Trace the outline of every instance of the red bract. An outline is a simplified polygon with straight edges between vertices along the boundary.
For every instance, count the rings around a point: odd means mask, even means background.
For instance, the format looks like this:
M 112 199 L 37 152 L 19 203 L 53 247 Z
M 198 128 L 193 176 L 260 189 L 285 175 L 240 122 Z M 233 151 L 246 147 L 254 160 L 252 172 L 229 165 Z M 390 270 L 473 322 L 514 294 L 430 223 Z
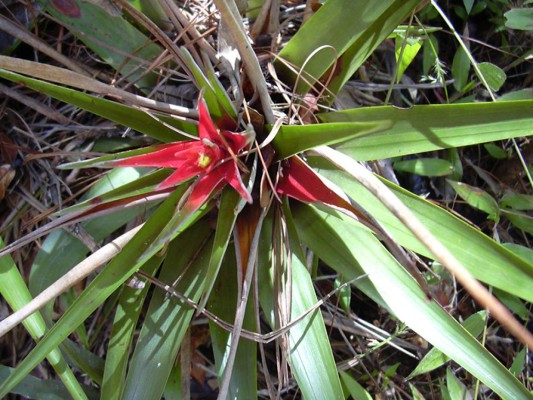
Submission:
M 313 171 L 302 159 L 297 156 L 293 156 L 283 162 L 280 178 L 276 188 L 277 193 L 288 196 L 303 202 L 317 202 L 341 208 L 353 213 L 358 214 L 348 201 L 346 201 L 325 184 L 318 174 Z
M 236 156 L 248 146 L 248 139 L 245 135 L 224 130 L 217 129 L 212 120 L 204 103 L 201 99 L 198 104 L 199 110 L 199 140 L 192 140 L 177 142 L 156 146 L 152 152 L 115 161 L 112 165 L 120 167 L 159 167 L 177 169 L 171 175 L 158 185 L 156 189 L 163 189 L 180 183 L 197 175 L 201 178 L 196 182 L 188 200 L 189 205 L 196 207 L 205 201 L 214 190 L 219 189 L 228 183 L 245 199 L 250 203 L 252 202 L 251 196 L 243 182 L 238 168 Z

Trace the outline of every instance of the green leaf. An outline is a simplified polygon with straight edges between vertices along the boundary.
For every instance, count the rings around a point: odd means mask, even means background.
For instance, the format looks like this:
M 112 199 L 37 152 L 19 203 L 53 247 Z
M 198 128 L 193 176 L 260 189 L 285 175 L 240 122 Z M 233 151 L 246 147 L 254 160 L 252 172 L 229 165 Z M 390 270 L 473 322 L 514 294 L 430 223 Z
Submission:
M 9 255 L 0 257 L 0 293 L 10 307 L 14 310 L 18 310 L 31 301 L 32 297 L 18 269 L 13 260 Z M 51 348 L 46 357 L 65 385 L 72 397 L 81 399 L 86 398 L 86 394 L 77 380 L 74 374 L 67 364 L 58 348 Z M 38 312 L 31 315 L 24 320 L 23 324 L 34 340 L 38 341 L 47 331 L 44 317 Z M 3 239 L 0 236 L 0 248 L 4 247 Z M 19 386 L 15 393 L 21 393 Z M 3 371 L 2 376 L 8 372 Z M 31 381 L 34 385 L 37 382 Z
M 451 400 L 472 400 L 472 396 L 469 392 L 467 387 L 459 380 L 451 370 L 451 369 L 447 368 L 446 379 L 448 392 Z
M 322 145 L 329 145 L 341 143 L 354 138 L 367 136 L 374 132 L 378 132 L 391 126 L 388 121 L 380 121 L 376 123 L 360 123 L 356 122 L 344 123 L 327 123 L 321 124 L 299 125 L 281 126 L 273 142 L 273 145 L 279 158 L 283 159 L 306 150 Z
M 130 365 L 122 398 L 129 399 L 136 398 L 148 400 L 161 398 L 183 338 L 195 311 L 192 307 L 175 298 L 167 299 L 167 293 L 157 287 L 151 300 Z M 188 230 L 186 235 L 180 235 L 168 245 L 166 257 L 158 277 L 163 283 L 171 285 L 178 279 L 175 289 L 177 291 L 196 303 L 203 292 L 209 257 L 209 251 L 201 251 L 210 249 L 212 242 L 207 240 L 212 233 L 207 221 L 196 224 Z
M 342 383 L 347 388 L 350 395 L 353 399 L 364 400 L 372 400 L 372 396 L 350 375 L 348 373 L 341 370 L 339 372 Z
M 298 256 L 302 251 L 297 237 L 292 234 L 290 238 L 292 256 L 290 260 L 291 273 L 290 312 L 288 319 L 293 320 L 307 313 L 306 317 L 302 319 L 292 327 L 288 335 L 288 356 L 292 371 L 305 399 L 339 399 L 343 398 L 339 377 L 335 365 L 329 341 L 320 310 L 308 313 L 309 309 L 315 305 L 317 300 L 312 281 L 307 269 Z M 288 266 L 286 261 L 283 265 L 273 265 L 271 248 L 273 239 L 273 230 L 274 223 L 271 212 L 263 224 L 260 243 L 258 272 L 259 276 L 259 290 L 260 302 L 266 318 L 273 329 L 279 328 L 276 322 L 279 312 L 275 300 L 282 276 L 286 276 L 284 271 Z M 289 231 L 293 230 L 290 215 L 289 220 Z
M 370 0 L 338 0 L 326 2 L 298 31 L 280 53 L 275 65 L 279 75 L 285 83 L 293 85 L 297 82 L 296 93 L 304 94 L 310 89 L 309 80 L 311 85 L 320 78 L 328 78 L 330 68 L 336 63 L 332 79 L 328 86 L 329 92 L 336 94 L 344 84 L 373 52 L 419 3 L 419 0 L 383 0 L 378 2 Z M 291 64 L 296 71 L 292 70 L 279 60 Z M 304 72 L 301 80 L 298 78 L 301 68 Z M 318 32 L 327 32 L 327 34 L 315 34 Z
M 397 161 L 393 163 L 394 170 L 406 172 L 423 176 L 445 176 L 453 173 L 453 165 L 449 162 L 445 160 L 434 158 L 418 158 L 416 159 Z
M 75 0 L 69 1 L 69 7 L 79 9 L 79 16 L 71 17 L 61 12 L 59 8 L 54 7 L 54 2 L 38 1 L 45 6 L 46 10 L 92 50 L 130 82 L 135 82 L 136 86 L 148 92 L 156 84 L 158 77 L 156 73 L 146 71 L 151 62 L 162 53 L 163 49 L 131 24 L 121 15 L 113 15 L 103 8 L 90 2 Z
M 478 67 L 485 78 L 491 89 L 497 92 L 505 82 L 507 77 L 505 73 L 502 69 L 495 65 L 491 63 L 485 62 L 481 62 L 483 63 L 478 63 Z
M 410 379 L 418 375 L 429 372 L 441 366 L 447 362 L 449 358 L 436 348 L 432 348 L 424 357 L 406 379 Z M 472 336 L 477 337 L 481 334 L 485 325 L 487 317 L 486 311 L 479 311 L 466 319 L 462 325 Z
M 507 193 L 501 198 L 500 203 L 502 207 L 511 208 L 515 210 L 533 210 L 533 196 L 531 195 L 510 193 Z
M 19 395 L 23 398 L 45 400 L 62 400 L 70 398 L 82 398 L 71 392 L 67 391 L 61 382 L 51 379 L 39 379 L 33 376 L 29 375 L 21 381 L 21 383 L 14 388 L 12 393 Z M 83 386 L 83 391 L 87 394 L 87 398 L 91 400 L 96 400 L 100 398 L 97 390 L 91 386 Z M 0 382 L 3 382 L 14 370 L 14 368 L 10 368 L 0 364 Z
M 356 160 L 364 161 L 395 157 L 411 154 L 494 141 L 514 137 L 527 136 L 531 134 L 529 127 L 533 125 L 533 100 L 490 103 L 473 103 L 446 105 L 415 106 L 409 109 L 400 109 L 392 107 L 372 107 L 320 114 L 319 119 L 324 122 L 387 123 L 391 126 L 373 133 L 352 139 L 335 147 Z
M 43 81 L 31 78 L 12 72 L 0 69 L 0 77 L 16 82 L 22 82 L 28 87 L 36 91 L 42 92 L 52 97 L 128 127 L 155 138 L 164 142 L 171 142 L 181 140 L 184 138 L 174 130 L 160 123 L 150 116 L 144 111 L 85 93 Z M 189 122 L 158 114 L 157 117 L 169 125 L 181 130 L 195 135 L 197 131 L 197 126 Z
M 437 39 L 434 34 L 430 34 L 427 39 L 423 44 L 423 74 L 427 76 L 431 73 L 436 63 L 439 51 L 439 44 Z
M 471 64 L 466 52 L 462 47 L 458 47 L 458 48 L 453 59 L 451 72 L 454 79 L 453 84 L 456 90 L 461 91 L 465 90 L 469 79 L 469 75 Z
M 107 349 L 104 375 L 101 390 L 101 398 L 110 400 L 123 398 L 126 373 L 130 353 L 130 349 L 137 326 L 137 322 L 150 287 L 148 283 L 142 288 L 135 288 L 128 286 L 123 287 L 115 313 L 109 344 Z M 161 257 L 154 256 L 141 267 L 142 271 L 152 276 L 161 263 Z
M 526 262 L 533 265 L 533 249 L 527 248 L 527 247 L 512 243 L 503 243 L 502 246 L 503 246 L 521 258 Z
M 513 225 L 527 233 L 533 235 L 533 217 L 523 212 L 515 211 L 501 210 L 502 215 L 509 219 Z
M 516 376 L 520 375 L 526 364 L 527 356 L 527 352 L 526 354 L 527 347 L 523 347 L 516 356 L 510 368 L 510 372 L 512 373 Z
M 456 182 L 448 179 L 447 181 L 453 188 L 461 198 L 465 200 L 469 205 L 488 214 L 488 218 L 498 223 L 500 216 L 500 209 L 495 199 L 490 194 L 479 188 L 460 182 Z
M 490 285 L 516 295 L 530 302 L 533 302 L 533 292 L 529 289 L 533 283 L 533 265 L 526 262 L 471 226 L 439 207 L 387 181 L 382 180 L 394 193 L 417 217 L 455 256 L 477 279 Z M 359 204 L 380 222 L 399 244 L 429 258 L 433 257 L 427 250 L 382 204 L 361 185 L 349 177 L 325 164 L 321 163 L 321 173 L 343 189 L 351 198 L 356 199 Z M 317 159 L 313 157 L 307 160 L 316 165 Z M 353 276 L 344 271 L 343 275 L 347 277 Z M 338 263 L 343 260 L 339 258 Z
M 483 145 L 483 146 L 492 157 L 498 159 L 505 159 L 508 157 L 508 153 L 499 146 L 498 146 L 493 143 L 487 143 Z
M 190 52 L 186 48 L 182 48 L 182 54 L 186 63 L 195 79 L 197 87 L 203 91 L 203 96 L 206 102 L 211 118 L 218 124 L 226 119 L 235 120 L 237 119 L 237 113 L 225 90 L 214 74 L 210 72 L 210 79 L 207 78 L 204 73 L 196 63 Z
M 521 30 L 529 31 L 533 30 L 533 8 L 516 8 L 504 13 L 506 20 L 505 25 L 507 28 Z
M 395 40 L 395 50 L 396 62 L 398 63 L 397 80 L 399 81 L 403 75 L 405 71 L 415 58 L 419 51 L 422 46 L 422 37 L 409 37 L 405 38 L 400 35 L 398 35 Z
M 531 399 L 528 391 L 504 366 L 434 301 L 428 301 L 425 294 L 414 280 L 406 271 L 390 254 L 376 237 L 351 219 L 343 215 L 336 217 L 319 212 L 310 206 L 300 204 L 294 211 L 295 220 L 301 238 L 317 256 L 323 259 L 332 257 L 328 253 L 332 247 L 345 256 L 339 260 L 349 260 L 350 255 L 352 261 L 342 266 L 337 264 L 329 266 L 339 270 L 349 269 L 357 265 L 363 268 L 381 295 L 398 319 L 405 322 L 408 326 L 454 360 L 504 398 L 523 399 Z M 333 245 L 322 246 L 325 238 Z M 312 237 L 318 233 L 320 237 Z
M 507 292 L 505 292 L 495 288 L 493 288 L 493 292 L 501 302 L 515 314 L 519 317 L 524 321 L 528 320 L 530 314 L 529 310 L 519 298 Z
M 474 4 L 474 0 L 463 0 L 463 4 L 468 15 L 471 11 Z
M 229 387 L 228 398 L 245 400 L 257 397 L 257 344 L 249 339 L 240 338 L 232 371 L 232 375 Z M 242 283 L 238 281 L 237 271 L 238 267 L 235 262 L 235 255 L 234 251 L 228 251 L 217 280 L 217 290 L 213 291 L 209 299 L 208 308 L 212 313 L 222 320 L 232 323 L 235 319 L 236 314 L 238 290 L 237 285 Z M 219 383 L 226 368 L 226 362 L 232 338 L 231 334 L 210 320 L 209 326 Z M 252 296 L 249 296 L 242 328 L 252 331 L 256 331 L 254 311 Z

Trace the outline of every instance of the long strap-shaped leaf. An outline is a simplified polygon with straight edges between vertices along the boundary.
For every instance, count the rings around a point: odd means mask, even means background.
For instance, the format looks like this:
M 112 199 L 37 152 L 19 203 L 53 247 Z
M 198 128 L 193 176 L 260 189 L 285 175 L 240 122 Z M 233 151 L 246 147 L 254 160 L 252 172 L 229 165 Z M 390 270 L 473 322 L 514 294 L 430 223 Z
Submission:
M 471 275 L 448 249 L 441 244 L 404 204 L 400 202 L 388 188 L 367 169 L 349 157 L 337 151 L 327 147 L 319 147 L 314 150 L 315 153 L 327 159 L 359 181 L 387 207 L 404 225 L 408 227 L 415 236 L 427 247 L 439 262 L 447 268 L 479 303 L 490 311 L 499 322 L 521 341 L 533 350 L 533 335 L 516 320 L 510 311 L 491 295 L 485 287 Z

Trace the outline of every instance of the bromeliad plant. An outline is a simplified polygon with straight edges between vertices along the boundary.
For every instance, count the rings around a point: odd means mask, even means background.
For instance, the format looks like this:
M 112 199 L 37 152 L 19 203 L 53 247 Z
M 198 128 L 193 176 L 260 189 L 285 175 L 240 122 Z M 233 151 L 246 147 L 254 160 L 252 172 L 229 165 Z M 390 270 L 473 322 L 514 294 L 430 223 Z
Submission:
M 533 101 L 417 106 L 407 110 L 383 106 L 317 113 L 318 106 L 328 106 L 357 69 L 390 34 L 405 38 L 424 34 L 424 27 L 395 30 L 419 5 L 419 1 L 328 0 L 268 62 L 269 91 L 259 59 L 251 48 L 235 2 L 214 0 L 221 17 L 219 39 L 229 43 L 217 65 L 228 80 L 230 99 L 213 68 L 217 53 L 190 24 L 183 34 L 187 47 L 177 47 L 157 25 L 168 16 L 178 30 L 187 25 L 183 12 L 172 2 L 163 0 L 152 10 L 151 20 L 124 0 L 116 2 L 157 40 L 146 47 L 146 36 L 126 21 L 88 2 L 72 1 L 70 10 L 44 2 L 46 11 L 67 27 L 142 92 L 159 80 L 156 70 L 170 74 L 176 69 L 189 77 L 199 90 L 198 111 L 140 97 L 90 78 L 86 74 L 2 56 L 0 60 L 0 76 L 92 112 L 159 140 L 162 144 L 64 164 L 62 168 L 112 168 L 108 175 L 77 205 L 63 211 L 56 221 L 2 250 L 0 291 L 17 312 L 0 323 L 0 335 L 22 321 L 38 342 L 34 349 L 1 384 L 0 392 L 6 396 L 46 357 L 76 399 L 95 394 L 79 384 L 63 357 L 99 385 L 101 399 L 174 397 L 183 390 L 172 383 L 180 368 L 188 368 L 189 327 L 195 313 L 208 316 L 221 398 L 257 398 L 258 357 L 272 398 L 280 397 L 289 376 L 280 369 L 272 381 L 263 345 L 274 340 L 281 350 L 279 365 L 287 363 L 305 399 L 345 399 L 341 381 L 355 398 L 359 390 L 350 375 L 336 366 L 313 283 L 312 260 L 320 260 L 336 272 L 344 286 L 352 284 L 503 398 L 531 398 L 527 390 L 504 366 L 434 300 L 407 249 L 445 265 L 484 307 L 531 349 L 531 335 L 477 280 L 529 302 L 533 301 L 533 266 L 439 207 L 375 175 L 357 163 L 528 135 Z M 31 268 L 40 277 L 27 288 L 7 252 L 56 228 L 83 221 L 83 228 L 101 240 L 140 214 L 147 215 L 146 222 L 100 249 L 75 266 L 65 261 L 52 266 L 50 258 L 65 237 L 52 232 Z M 83 323 L 111 297 L 116 307 L 104 368 L 94 367 L 95 355 L 66 340 L 73 331 L 84 336 Z M 37 309 L 106 263 L 101 270 L 54 324 L 50 306 L 35 314 Z M 250 33 L 254 35 L 279 33 L 279 1 L 264 1 Z M 111 37 L 124 48 L 136 49 L 136 57 L 121 56 L 99 39 Z M 231 46 L 239 51 L 243 71 L 231 67 Z M 119 99 L 121 103 L 65 87 L 68 86 Z M 172 56 L 171 65 L 158 64 L 163 51 Z M 145 281 L 145 286 L 131 283 L 132 277 Z M 150 283 L 158 287 L 149 298 Z M 266 334 L 260 318 L 271 327 Z M 273 98 L 287 102 L 273 106 Z M 144 301 L 149 307 L 141 319 Z M 153 69 L 141 69 L 148 61 Z M 175 363 L 180 350 L 182 363 Z

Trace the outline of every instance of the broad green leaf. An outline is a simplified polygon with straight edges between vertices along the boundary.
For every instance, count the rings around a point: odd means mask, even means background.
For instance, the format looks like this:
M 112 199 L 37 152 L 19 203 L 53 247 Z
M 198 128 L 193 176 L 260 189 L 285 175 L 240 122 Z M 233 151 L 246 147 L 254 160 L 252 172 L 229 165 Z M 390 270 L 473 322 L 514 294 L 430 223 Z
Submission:
M 22 82 L 28 87 L 36 91 L 42 92 L 54 98 L 69 104 L 76 106 L 100 116 L 155 138 L 164 142 L 171 142 L 184 139 L 181 135 L 174 130 L 162 124 L 150 116 L 145 112 L 138 109 L 75 90 L 24 76 L 7 70 L 0 69 L 0 77 L 10 80 L 17 83 Z M 167 116 L 158 114 L 157 117 L 171 126 L 191 134 L 197 134 L 197 126 L 187 121 L 171 118 Z
M 495 65 L 487 62 L 483 62 L 478 64 L 479 69 L 485 78 L 491 89 L 497 92 L 505 82 L 507 77 L 505 73 L 502 69 Z
M 110 5 L 111 9 L 106 10 L 92 2 L 77 0 L 72 0 L 67 3 L 39 0 L 50 14 L 61 22 L 69 30 L 107 63 L 120 73 L 127 81 L 134 82 L 141 89 L 148 91 L 157 84 L 157 74 L 146 71 L 151 62 L 162 53 L 163 49 L 131 24 L 120 13 L 118 9 Z M 77 8 L 79 15 L 75 16 L 62 11 L 56 4 L 65 4 L 72 14 L 73 9 Z
M 527 88 L 519 90 L 502 94 L 497 100 L 500 101 L 510 101 L 525 100 L 529 100 L 533 98 L 533 88 Z
M 373 52 L 419 3 L 419 0 L 383 0 L 378 2 L 370 0 L 337 0 L 326 2 L 298 31 L 280 53 L 275 65 L 279 75 L 285 83 L 293 85 L 297 82 L 296 93 L 305 94 L 318 79 L 329 77 L 330 69 L 335 66 L 332 79 L 328 86 L 329 92 L 336 94 L 344 84 Z M 296 70 L 292 71 L 279 60 L 283 60 Z M 301 69 L 303 69 L 302 77 L 298 78 Z M 315 34 L 318 32 L 327 32 L 327 34 Z
M 436 348 L 432 348 L 424 357 L 406 379 L 410 379 L 416 376 L 433 370 L 441 366 L 449 360 L 449 358 Z M 462 325 L 472 336 L 477 337 L 480 335 L 486 322 L 487 315 L 485 311 L 479 311 L 466 319 Z
M 58 321 L 38 343 L 31 353 L 19 364 L 15 371 L 0 387 L 0 397 L 4 396 L 19 382 L 52 350 L 56 347 L 73 331 L 125 281 L 151 257 L 163 247 L 164 241 L 152 242 L 166 226 L 174 213 L 183 192 L 178 189 L 161 205 L 143 227 L 122 250 L 90 284 Z M 186 221 L 172 227 L 172 234 L 167 234 L 170 240 L 187 227 L 193 217 L 189 217 Z
M 521 30 L 529 31 L 533 30 L 533 8 L 516 8 L 509 11 L 507 11 L 504 15 L 506 19 L 505 25 L 507 28 Z
M 161 398 L 174 363 L 184 335 L 195 312 L 194 308 L 173 297 L 167 300 L 167 293 L 163 290 L 156 288 L 148 309 L 130 365 L 122 398 L 127 399 L 139 398 L 145 400 Z M 208 222 L 204 221 L 196 224 L 188 230 L 186 234 L 179 236 L 169 244 L 165 260 L 157 279 L 171 286 L 177 279 L 176 291 L 182 294 L 196 303 L 203 292 L 209 257 L 209 250 L 212 245 L 212 241 L 207 241 L 211 234 Z
M 416 158 L 418 159 L 404 160 L 394 162 L 393 166 L 395 170 L 425 176 L 445 176 L 453 173 L 453 165 L 448 161 L 436 158 Z
M 0 293 L 12 310 L 18 310 L 31 301 L 32 297 L 18 269 L 13 260 L 9 255 L 0 257 Z M 56 372 L 71 395 L 76 398 L 86 398 L 86 394 L 78 382 L 74 374 L 67 364 L 59 349 L 53 348 L 46 356 L 48 360 Z M 45 334 L 47 329 L 44 318 L 38 311 L 26 318 L 23 322 L 24 326 L 34 340 L 37 341 Z M 0 248 L 4 247 L 3 239 L 0 236 Z M 16 393 L 20 393 L 20 387 Z
M 458 48 L 453 59 L 451 72 L 454 79 L 453 84 L 456 90 L 461 91 L 465 90 L 467 84 L 469 79 L 469 75 L 470 69 L 471 64 L 466 52 L 462 47 L 458 47 Z
M 533 210 L 533 196 L 524 194 L 507 193 L 501 198 L 500 203 L 503 207 L 511 208 L 517 210 Z
M 350 375 L 348 373 L 341 370 L 339 372 L 341 380 L 343 384 L 347 389 L 350 395 L 353 399 L 364 400 L 372 400 L 372 396 Z
M 340 151 L 359 161 L 381 159 L 442 149 L 476 144 L 514 137 L 527 136 L 531 134 L 530 128 L 533 124 L 533 100 L 490 103 L 473 103 L 446 105 L 415 106 L 409 109 L 400 109 L 392 107 L 372 107 L 320 114 L 319 119 L 324 122 L 390 123 L 391 127 L 368 135 L 357 137 L 335 147 Z
M 125 383 L 126 371 L 132 344 L 138 321 L 144 302 L 150 288 L 150 284 L 145 284 L 144 288 L 136 288 L 128 286 L 124 286 L 121 292 L 119 301 L 116 310 L 106 355 L 106 360 L 103 381 L 101 387 L 101 398 L 110 400 L 123 398 L 123 394 Z M 161 263 L 161 257 L 154 256 L 142 266 L 141 270 L 149 275 L 153 275 Z
M 527 233 L 533 235 L 533 217 L 524 212 L 516 211 L 501 210 L 501 214 L 511 221 L 513 225 Z
M 497 159 L 505 159 L 508 157 L 508 153 L 499 146 L 498 146 L 493 143 L 487 143 L 483 145 L 483 146 L 491 156 Z
M 404 204 L 408 206 L 416 216 L 455 256 L 478 280 L 518 296 L 530 302 L 533 302 L 533 265 L 529 264 L 506 249 L 485 235 L 441 208 L 385 180 L 384 182 Z M 381 223 L 399 244 L 429 258 L 433 257 L 428 251 L 383 205 L 360 184 L 344 174 L 336 170 L 322 169 L 321 173 L 342 188 L 350 197 L 354 199 Z M 317 162 L 315 158 L 309 158 L 309 162 Z M 321 164 L 321 168 L 329 168 L 326 164 Z
M 329 267 L 336 269 L 349 269 L 356 264 L 363 268 L 381 295 L 397 318 L 471 373 L 504 398 L 523 399 L 530 399 L 530 395 L 524 386 L 491 354 L 456 321 L 434 301 L 428 301 L 426 296 L 412 277 L 397 262 L 374 235 L 344 215 L 337 217 L 319 212 L 310 206 L 300 204 L 293 212 L 300 236 L 304 243 L 310 246 L 317 256 L 323 259 L 332 257 L 328 253 L 332 247 L 322 245 L 324 240 L 332 243 L 337 252 L 346 255 L 339 260 L 349 260 L 351 255 L 352 262 L 342 266 L 336 264 Z
M 245 400 L 257 397 L 257 344 L 249 339 L 240 338 L 232 371 L 232 375 L 227 398 Z M 235 255 L 234 251 L 228 251 L 217 280 L 216 288 L 211 295 L 208 302 L 208 309 L 219 318 L 230 323 L 235 320 L 235 311 L 237 307 L 237 298 L 239 291 L 236 284 L 243 284 L 238 281 L 237 268 L 235 261 Z M 209 326 L 219 383 L 226 368 L 226 364 L 232 338 L 231 334 L 214 323 L 210 319 Z M 243 324 L 243 328 L 252 331 L 256 331 L 253 301 L 253 295 L 249 295 Z
M 303 151 L 322 145 L 329 145 L 341 143 L 354 138 L 367 136 L 375 132 L 379 132 L 390 127 L 390 122 L 386 121 L 380 121 L 376 123 L 360 123 L 356 122 L 344 123 L 330 123 L 303 125 L 299 125 L 281 126 L 273 142 L 273 145 L 280 159 L 286 158 Z
M 447 181 L 453 188 L 461 198 L 465 200 L 469 205 L 488 214 L 488 218 L 498 223 L 500 216 L 500 209 L 495 199 L 490 194 L 479 188 L 461 182 L 457 182 L 447 179 Z
M 402 35 L 398 35 L 395 40 L 395 51 L 396 61 L 398 65 L 397 76 L 397 80 L 399 82 L 405 71 L 412 62 L 418 53 L 422 45 L 422 37 L 414 37 L 410 36 L 406 38 Z

